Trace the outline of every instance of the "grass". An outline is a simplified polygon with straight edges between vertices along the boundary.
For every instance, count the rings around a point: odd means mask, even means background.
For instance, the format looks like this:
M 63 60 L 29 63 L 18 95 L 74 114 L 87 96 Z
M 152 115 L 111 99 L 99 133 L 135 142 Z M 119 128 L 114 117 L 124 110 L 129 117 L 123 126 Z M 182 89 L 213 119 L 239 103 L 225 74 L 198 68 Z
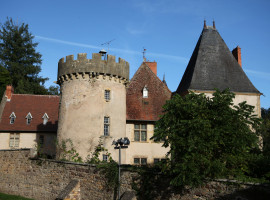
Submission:
M 0 200 L 34 200 L 32 199 L 26 198 L 19 196 L 14 195 L 10 195 L 2 193 L 0 193 Z

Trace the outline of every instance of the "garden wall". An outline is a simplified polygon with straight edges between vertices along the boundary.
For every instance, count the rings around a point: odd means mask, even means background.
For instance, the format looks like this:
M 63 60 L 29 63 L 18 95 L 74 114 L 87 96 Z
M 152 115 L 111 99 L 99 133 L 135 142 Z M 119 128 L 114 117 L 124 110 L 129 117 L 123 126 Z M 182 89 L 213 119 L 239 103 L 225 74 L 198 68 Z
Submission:
M 23 149 L 21 150 L 0 150 L 0 192 L 11 194 L 19 195 L 39 200 L 49 200 L 56 199 L 72 180 L 79 180 L 80 184 L 80 193 L 81 199 L 95 199 L 99 200 L 104 199 L 113 199 L 114 192 L 108 189 L 105 178 L 94 165 L 70 163 L 50 160 L 30 159 L 30 149 Z
M 30 149 L 22 149 L 20 150 L 0 150 L 0 192 L 10 194 L 18 195 L 39 200 L 67 199 L 98 200 L 110 200 L 115 199 L 116 191 L 109 189 L 106 184 L 106 180 L 103 174 L 97 169 L 95 165 L 72 163 L 52 160 L 38 159 L 31 159 L 31 153 Z M 177 200 L 200 199 L 236 199 L 242 198 L 250 200 L 253 199 L 269 199 L 270 193 L 269 186 L 256 185 L 250 184 L 240 184 L 236 182 L 230 183 L 226 180 L 212 181 L 201 187 L 194 189 L 186 189 L 183 191 L 176 191 L 171 189 L 167 181 L 155 175 L 149 181 L 148 175 L 139 177 L 137 173 L 131 172 L 127 170 L 122 170 L 121 177 L 122 182 L 121 187 L 122 200 L 147 199 L 172 199 Z M 135 197 L 136 192 L 132 188 L 137 181 L 138 196 Z

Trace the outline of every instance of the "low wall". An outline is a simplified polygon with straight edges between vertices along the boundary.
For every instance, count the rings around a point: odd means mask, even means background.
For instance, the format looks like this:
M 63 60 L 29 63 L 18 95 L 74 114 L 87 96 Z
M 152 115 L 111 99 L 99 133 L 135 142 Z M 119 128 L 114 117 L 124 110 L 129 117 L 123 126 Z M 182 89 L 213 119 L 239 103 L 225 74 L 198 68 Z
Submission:
M 71 199 L 94 200 L 110 200 L 115 199 L 116 191 L 110 190 L 106 185 L 106 179 L 94 165 L 73 163 L 50 160 L 34 159 L 30 159 L 30 149 L 23 149 L 19 150 L 0 150 L 0 192 L 10 194 L 18 195 L 39 200 L 65 199 L 64 197 Z M 136 199 L 136 193 L 132 188 L 133 183 L 138 183 L 137 191 L 138 193 L 137 199 L 157 199 L 178 200 L 201 199 L 223 199 L 225 200 L 241 198 L 251 200 L 257 200 L 259 195 L 260 200 L 269 199 L 270 193 L 269 185 L 265 186 L 249 184 L 240 184 L 236 182 L 229 183 L 229 180 L 221 180 L 211 181 L 201 187 L 193 189 L 186 189 L 183 191 L 176 191 L 170 188 L 168 182 L 165 177 L 155 177 L 149 180 L 143 176 L 139 177 L 137 173 L 131 172 L 124 169 L 121 172 L 121 188 L 122 200 Z
M 0 150 L 0 192 L 18 195 L 39 200 L 49 200 L 56 199 L 61 192 L 71 181 L 75 179 L 80 181 L 80 189 L 81 199 L 113 199 L 114 192 L 109 190 L 106 186 L 106 181 L 102 174 L 93 165 L 69 163 L 45 160 L 34 160 L 30 159 L 30 149 L 25 149 L 23 150 Z

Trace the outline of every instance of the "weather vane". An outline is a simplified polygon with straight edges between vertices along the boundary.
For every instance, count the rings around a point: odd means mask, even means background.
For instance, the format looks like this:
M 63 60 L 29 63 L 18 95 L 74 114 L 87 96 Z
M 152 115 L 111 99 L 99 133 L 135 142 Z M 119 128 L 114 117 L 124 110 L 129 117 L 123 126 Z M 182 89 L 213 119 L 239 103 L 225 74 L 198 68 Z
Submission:
M 143 53 L 142 51 L 143 55 L 143 62 L 147 61 L 146 60 L 145 56 L 146 50 L 143 46 Z

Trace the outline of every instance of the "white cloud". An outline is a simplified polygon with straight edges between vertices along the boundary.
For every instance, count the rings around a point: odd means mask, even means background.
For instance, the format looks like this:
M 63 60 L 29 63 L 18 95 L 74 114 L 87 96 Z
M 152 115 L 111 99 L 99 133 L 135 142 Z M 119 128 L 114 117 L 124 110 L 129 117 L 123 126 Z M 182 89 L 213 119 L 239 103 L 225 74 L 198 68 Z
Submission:
M 265 78 L 270 80 L 270 73 L 266 72 L 257 71 L 246 69 L 244 71 L 252 75 L 259 76 L 257 77 Z
M 87 48 L 92 49 L 96 49 L 100 50 L 101 48 L 102 47 L 98 46 L 86 44 L 79 43 L 62 40 L 40 36 L 35 36 L 36 39 L 38 39 L 52 42 L 56 43 L 60 43 L 62 44 L 74 46 Z M 148 53 L 148 55 L 152 56 L 161 57 L 169 59 L 174 59 L 179 60 L 179 61 L 184 63 L 188 62 L 188 59 L 184 57 L 179 56 L 175 56 L 166 54 L 158 53 Z M 128 49 L 110 48 L 109 50 L 113 52 L 117 52 L 131 54 L 141 55 L 143 53 L 139 51 L 136 51 Z

